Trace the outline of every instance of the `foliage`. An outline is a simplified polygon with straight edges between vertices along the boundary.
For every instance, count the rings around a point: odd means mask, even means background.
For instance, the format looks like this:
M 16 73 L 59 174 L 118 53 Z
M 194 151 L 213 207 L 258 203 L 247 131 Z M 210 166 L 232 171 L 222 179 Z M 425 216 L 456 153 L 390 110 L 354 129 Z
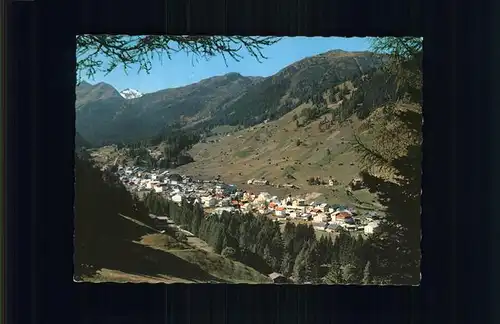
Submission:
M 389 105 L 384 109 L 392 127 L 381 127 L 377 131 L 374 139 L 370 145 L 362 142 L 359 137 L 355 137 L 354 147 L 361 155 L 361 162 L 364 167 L 362 174 L 363 181 L 370 191 L 377 194 L 381 203 L 387 207 L 386 217 L 381 226 L 381 231 L 369 240 L 371 261 L 376 263 L 376 270 L 372 270 L 373 281 L 378 283 L 389 282 L 393 284 L 418 284 L 420 277 L 419 265 L 420 261 L 420 228 L 421 154 L 421 68 L 422 42 L 420 38 L 397 38 L 390 37 L 374 41 L 374 48 L 389 53 L 392 59 L 385 68 L 398 85 L 397 97 L 392 100 L 394 105 Z M 401 102 L 406 102 L 418 108 L 401 108 Z M 380 171 L 393 176 L 385 178 Z
M 307 179 L 307 183 L 312 186 L 315 185 L 322 185 L 323 183 L 323 182 L 320 178 L 316 177 L 311 177 Z
M 372 41 L 372 50 L 377 53 L 389 53 L 390 59 L 384 66 L 384 70 L 394 76 L 399 90 L 405 92 L 409 97 L 411 101 L 415 102 L 422 103 L 422 99 L 421 92 L 423 79 L 422 70 L 423 48 L 423 37 L 386 37 L 382 38 L 374 38 Z
M 373 283 L 372 268 L 371 261 L 368 261 L 365 266 L 363 273 L 363 279 L 362 283 L 365 285 L 368 285 Z
M 139 141 L 130 143 L 123 143 L 122 146 L 128 150 L 128 155 L 132 158 L 134 158 L 134 165 L 141 166 L 165 168 L 182 165 L 192 162 L 193 159 L 187 152 L 191 147 L 199 141 L 200 135 L 195 132 L 190 132 L 174 128 L 160 132 L 157 136 L 156 136 L 148 140 Z M 158 144 L 161 148 L 162 157 L 158 159 L 152 157 L 149 151 L 149 147 L 153 146 Z
M 81 80 L 81 73 L 85 72 L 88 78 L 93 78 L 97 72 L 103 72 L 107 75 L 119 66 L 123 66 L 125 72 L 129 72 L 133 65 L 138 65 L 138 72 L 143 71 L 149 73 L 152 67 L 152 62 L 155 57 L 161 61 L 165 56 L 170 60 L 172 54 L 182 52 L 193 55 L 193 58 L 209 59 L 221 54 L 225 61 L 229 57 L 238 62 L 243 57 L 238 53 L 241 48 L 245 48 L 249 54 L 259 61 L 267 58 L 261 53 L 264 47 L 279 42 L 279 38 L 272 37 L 220 36 L 187 36 L 165 35 L 132 36 L 124 35 L 78 35 L 76 39 L 77 51 L 77 63 L 78 79 Z

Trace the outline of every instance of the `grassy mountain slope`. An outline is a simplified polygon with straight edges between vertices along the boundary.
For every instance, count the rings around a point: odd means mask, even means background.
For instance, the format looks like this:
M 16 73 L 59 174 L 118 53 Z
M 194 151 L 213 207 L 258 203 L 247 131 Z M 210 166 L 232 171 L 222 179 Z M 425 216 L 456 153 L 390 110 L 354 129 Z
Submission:
M 220 175 L 226 180 L 249 190 L 262 190 L 284 194 L 302 194 L 316 192 L 331 202 L 349 202 L 377 208 L 377 197 L 365 190 L 355 191 L 353 196 L 347 195 L 344 188 L 354 178 L 359 177 L 360 170 L 359 157 L 352 146 L 355 134 L 359 134 L 362 141 L 369 144 L 374 133 L 380 127 L 392 127 L 391 116 L 386 113 L 383 107 L 389 98 L 393 97 L 396 89 L 392 83 L 378 73 L 372 73 L 360 80 L 353 82 L 346 82 L 334 88 L 334 92 L 339 91 L 344 94 L 331 97 L 331 90 L 323 92 L 326 104 L 320 116 L 306 122 L 303 112 L 317 109 L 313 103 L 303 104 L 277 120 L 264 123 L 232 133 L 228 136 L 215 136 L 195 145 L 190 152 L 196 162 L 178 168 L 183 172 L 200 177 L 213 177 Z M 247 186 L 246 181 L 252 178 L 258 179 L 263 177 L 275 184 L 294 184 L 300 189 L 277 189 L 266 187 Z M 335 187 L 310 186 L 307 180 L 312 177 L 319 177 L 327 182 L 330 176 L 339 182 Z M 397 109 L 414 109 L 413 105 L 399 104 Z
M 271 281 L 268 277 L 239 262 L 227 259 L 218 254 L 199 248 L 193 244 L 179 242 L 167 234 L 158 233 L 139 221 L 127 222 L 132 227 L 142 228 L 147 233 L 139 239 L 127 242 L 127 249 L 119 251 L 123 254 L 124 260 L 120 263 L 110 264 L 97 270 L 94 274 L 83 276 L 83 281 L 100 282 L 140 282 L 163 283 L 188 283 L 205 282 L 228 283 L 270 283 Z
M 196 265 L 209 274 L 221 281 L 235 283 L 267 283 L 271 281 L 268 277 L 245 265 L 239 262 L 228 259 L 221 256 L 206 248 L 201 248 L 195 243 L 188 241 L 187 245 L 175 243 L 172 247 L 172 244 L 175 240 L 163 234 L 144 236 L 141 240 L 141 244 L 168 253 L 170 253 L 187 262 Z
M 359 173 L 359 168 L 356 164 L 356 156 L 349 146 L 348 140 L 352 139 L 353 131 L 350 124 L 339 125 L 326 132 L 320 132 L 318 128 L 319 120 L 303 128 L 297 128 L 292 119 L 293 115 L 298 113 L 305 107 L 299 107 L 278 120 L 243 130 L 227 136 L 217 138 L 220 142 L 210 143 L 214 139 L 209 138 L 207 143 L 200 143 L 194 146 L 190 152 L 196 162 L 179 167 L 179 171 L 203 178 L 221 175 L 224 180 L 250 190 L 275 192 L 279 194 L 317 192 L 323 194 L 331 200 L 351 200 L 345 194 L 342 186 L 338 186 L 336 193 L 329 188 L 316 186 L 309 186 L 306 181 L 311 177 L 319 177 L 328 181 L 328 177 L 332 176 L 344 186 Z M 288 183 L 297 185 L 301 189 L 273 189 L 269 187 L 248 186 L 245 181 L 254 178 L 259 180 L 262 176 L 274 184 L 283 184 Z M 355 127 L 359 125 L 359 121 L 353 118 L 352 122 Z M 297 140 L 302 143 L 297 146 Z

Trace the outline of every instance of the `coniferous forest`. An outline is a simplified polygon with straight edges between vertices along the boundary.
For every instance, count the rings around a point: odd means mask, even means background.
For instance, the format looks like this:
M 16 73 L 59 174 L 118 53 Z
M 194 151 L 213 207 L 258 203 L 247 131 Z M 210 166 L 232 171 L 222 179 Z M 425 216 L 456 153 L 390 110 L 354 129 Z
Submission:
M 249 214 L 233 214 L 225 212 L 205 216 L 201 205 L 185 202 L 180 205 L 174 202 L 167 200 L 155 193 L 151 193 L 146 196 L 144 203 L 151 213 L 159 215 L 169 215 L 173 221 L 208 243 L 219 254 L 241 262 L 265 274 L 277 272 L 294 279 L 295 283 L 360 284 L 377 284 L 385 282 L 377 280 L 377 260 L 370 257 L 370 250 L 371 242 L 360 237 L 355 238 L 346 232 L 341 232 L 334 241 L 330 236 L 321 236 L 318 240 L 312 225 L 287 223 L 281 233 L 279 224 L 264 216 Z

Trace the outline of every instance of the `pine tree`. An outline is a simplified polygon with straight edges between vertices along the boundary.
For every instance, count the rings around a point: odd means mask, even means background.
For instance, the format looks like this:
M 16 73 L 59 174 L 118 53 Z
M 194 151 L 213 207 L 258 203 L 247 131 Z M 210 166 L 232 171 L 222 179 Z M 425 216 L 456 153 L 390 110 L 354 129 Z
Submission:
M 332 263 L 332 262 L 337 259 L 334 256 L 335 252 L 334 248 L 334 244 L 331 236 L 328 236 L 326 240 L 326 249 L 325 247 L 326 252 L 326 256 L 325 263 L 328 264 Z
M 285 247 L 286 251 L 292 253 L 293 251 L 293 241 L 295 236 L 296 228 L 295 224 L 288 221 L 285 225 L 283 233 L 283 240 Z
M 226 239 L 226 237 L 224 229 L 218 223 L 216 226 L 217 230 L 215 231 L 214 236 L 213 243 L 214 241 L 213 247 L 215 252 L 217 253 L 221 253 L 224 247 L 224 243 Z
M 318 251 L 320 262 L 320 264 L 327 264 L 328 262 L 328 257 L 331 252 L 331 251 L 328 246 L 327 236 L 321 236 L 317 244 L 318 246 Z
M 236 250 L 237 252 L 239 249 L 239 245 L 238 240 L 231 235 L 227 230 L 224 230 L 223 241 L 223 247 L 230 247 Z
M 228 231 L 228 233 L 234 237 L 239 237 L 239 229 L 241 221 L 241 217 L 240 219 L 239 215 L 233 215 L 235 216 L 229 218 Z
M 281 263 L 280 272 L 284 275 L 288 277 L 292 274 L 294 264 L 294 260 L 289 252 L 285 252 L 283 256 L 283 259 Z
M 305 255 L 306 273 L 306 277 L 307 281 L 316 282 L 320 279 L 319 277 L 321 262 L 320 255 L 319 246 L 316 241 L 312 241 L 314 242 L 310 243 Z
M 297 256 L 295 260 L 295 263 L 293 269 L 293 275 L 295 278 L 297 282 L 302 283 L 306 281 L 308 274 L 309 270 L 308 267 L 306 260 L 306 256 L 308 252 L 309 246 L 309 242 L 306 242 Z
M 381 232 L 370 239 L 371 253 L 377 260 L 376 271 L 373 272 L 374 282 L 390 282 L 396 284 L 417 284 L 420 278 L 419 268 L 420 258 L 420 207 L 421 181 L 422 95 L 422 39 L 415 37 L 387 37 L 374 40 L 373 45 L 375 52 L 391 53 L 391 60 L 382 67 L 396 85 L 397 95 L 386 103 L 385 113 L 389 115 L 391 127 L 382 127 L 375 133 L 370 145 L 363 143 L 359 137 L 355 136 L 354 147 L 360 154 L 364 169 L 361 174 L 365 184 L 371 192 L 377 193 L 382 204 L 386 206 L 386 216 L 380 227 Z M 377 169 L 383 169 L 385 174 L 391 174 L 394 181 L 373 173 Z M 398 100 L 409 103 L 405 109 L 398 105 Z
M 271 267 L 273 267 L 274 263 L 273 256 L 272 258 L 270 247 L 269 249 L 269 245 L 266 245 L 263 251 L 263 258 L 266 263 Z
M 348 264 L 351 260 L 353 252 L 353 240 L 351 236 L 347 232 L 343 231 L 341 231 L 338 235 L 335 240 L 336 249 L 338 252 L 338 259 L 340 264 L 343 265 Z
M 339 263 L 337 262 L 333 262 L 328 272 L 323 279 L 323 282 L 327 284 L 344 284 L 345 282 L 343 278 L 343 272 L 341 267 Z
M 368 261 L 365 266 L 363 274 L 363 284 L 366 285 L 372 284 L 373 280 L 372 275 L 371 263 L 372 262 Z
M 202 208 L 199 204 L 195 204 L 197 205 L 194 208 L 193 215 L 193 219 L 191 225 L 191 230 L 194 235 L 198 236 L 199 234 L 202 221 L 204 212 Z
M 283 260 L 284 248 L 283 241 L 281 237 L 281 233 L 279 231 L 279 227 L 277 234 L 275 231 L 275 236 L 274 236 L 270 246 L 270 251 L 272 259 L 272 265 L 271 265 L 275 271 L 279 271 L 281 266 L 282 258 Z

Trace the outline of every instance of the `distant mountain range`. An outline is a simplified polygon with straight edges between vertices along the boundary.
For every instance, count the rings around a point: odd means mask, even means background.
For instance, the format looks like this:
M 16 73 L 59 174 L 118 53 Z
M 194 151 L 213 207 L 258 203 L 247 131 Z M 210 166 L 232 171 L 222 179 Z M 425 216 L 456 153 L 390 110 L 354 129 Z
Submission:
M 221 76 L 215 76 L 187 86 L 163 90 L 152 93 L 142 94 L 136 90 L 126 89 L 120 93 L 110 85 L 102 82 L 94 85 L 83 82 L 76 87 L 76 130 L 89 142 L 99 145 L 107 143 L 132 141 L 152 137 L 169 125 L 180 123 L 185 128 L 201 127 L 208 128 L 224 124 L 249 126 L 257 124 L 266 119 L 277 119 L 292 110 L 302 103 L 309 102 L 320 103 L 324 94 L 337 85 L 346 81 L 358 78 L 380 66 L 383 59 L 368 52 L 348 52 L 334 50 L 293 63 L 272 76 L 264 78 L 243 76 L 237 73 L 231 73 Z

